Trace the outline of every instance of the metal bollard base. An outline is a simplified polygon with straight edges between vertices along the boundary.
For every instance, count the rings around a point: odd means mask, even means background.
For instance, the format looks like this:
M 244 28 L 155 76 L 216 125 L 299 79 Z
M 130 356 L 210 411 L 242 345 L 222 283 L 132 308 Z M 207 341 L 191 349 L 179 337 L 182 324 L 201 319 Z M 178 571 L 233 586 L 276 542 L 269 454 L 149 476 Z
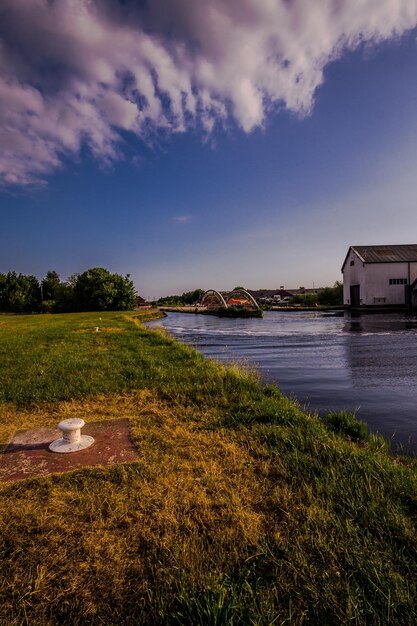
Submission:
M 53 452 L 63 453 L 76 452 L 87 448 L 94 443 L 94 438 L 86 435 L 81 435 L 81 430 L 85 423 L 83 419 L 79 418 L 70 418 L 60 422 L 58 425 L 58 429 L 62 431 L 62 438 L 55 440 L 49 445 L 49 449 Z
M 87 448 L 91 446 L 94 442 L 94 438 L 90 436 L 82 435 L 80 439 L 75 442 L 69 443 L 62 438 L 58 439 L 54 441 L 49 445 L 49 449 L 53 452 L 61 453 L 65 453 L 76 452 Z

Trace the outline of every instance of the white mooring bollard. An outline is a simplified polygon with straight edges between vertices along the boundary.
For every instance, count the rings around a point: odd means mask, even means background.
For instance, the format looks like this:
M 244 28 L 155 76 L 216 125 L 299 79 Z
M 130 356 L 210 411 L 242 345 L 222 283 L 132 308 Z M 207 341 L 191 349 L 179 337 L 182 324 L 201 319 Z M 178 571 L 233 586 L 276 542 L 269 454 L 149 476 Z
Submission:
M 86 435 L 81 435 L 81 429 L 85 424 L 84 420 L 80 418 L 70 418 L 60 422 L 58 425 L 58 429 L 62 431 L 62 438 L 54 440 L 49 446 L 49 449 L 54 452 L 63 453 L 74 452 L 90 447 L 94 442 L 94 438 Z

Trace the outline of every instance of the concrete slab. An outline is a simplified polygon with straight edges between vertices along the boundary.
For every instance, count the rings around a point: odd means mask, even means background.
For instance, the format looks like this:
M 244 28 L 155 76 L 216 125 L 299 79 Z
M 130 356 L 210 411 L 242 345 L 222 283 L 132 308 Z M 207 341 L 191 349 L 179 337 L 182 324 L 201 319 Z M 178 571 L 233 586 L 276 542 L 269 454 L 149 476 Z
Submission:
M 92 436 L 95 440 L 94 444 L 89 448 L 68 454 L 56 454 L 49 450 L 49 443 L 62 436 L 62 432 L 54 428 L 47 428 L 17 431 L 12 440 L 0 456 L 0 482 L 12 482 L 28 478 L 56 473 L 60 473 L 87 466 L 106 466 L 118 463 L 131 462 L 137 460 L 140 455 L 131 441 L 128 418 L 88 423 L 83 428 L 83 434 Z

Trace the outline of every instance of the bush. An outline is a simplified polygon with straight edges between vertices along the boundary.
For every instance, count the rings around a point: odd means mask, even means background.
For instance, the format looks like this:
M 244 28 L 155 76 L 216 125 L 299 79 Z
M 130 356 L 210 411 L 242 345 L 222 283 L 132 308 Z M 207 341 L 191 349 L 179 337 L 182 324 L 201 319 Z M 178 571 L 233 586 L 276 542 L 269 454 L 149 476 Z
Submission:
M 305 306 L 315 306 L 317 303 L 317 294 L 315 293 L 307 293 L 303 294 L 295 294 L 290 300 L 290 304 L 294 304 L 297 305 L 297 304 Z

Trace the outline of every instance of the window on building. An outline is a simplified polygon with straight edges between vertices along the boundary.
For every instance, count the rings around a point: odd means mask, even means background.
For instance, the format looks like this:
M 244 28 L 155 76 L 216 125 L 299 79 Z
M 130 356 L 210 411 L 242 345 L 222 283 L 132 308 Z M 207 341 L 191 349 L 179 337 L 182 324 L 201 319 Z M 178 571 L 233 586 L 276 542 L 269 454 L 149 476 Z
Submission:
M 407 281 L 408 282 L 406 278 L 393 278 L 389 279 L 389 284 L 392 285 L 407 285 Z
M 350 266 L 354 266 L 355 264 L 355 263 L 354 259 L 351 259 L 350 262 Z
M 386 302 L 386 298 L 384 297 L 374 297 L 373 300 L 373 304 L 385 304 Z

